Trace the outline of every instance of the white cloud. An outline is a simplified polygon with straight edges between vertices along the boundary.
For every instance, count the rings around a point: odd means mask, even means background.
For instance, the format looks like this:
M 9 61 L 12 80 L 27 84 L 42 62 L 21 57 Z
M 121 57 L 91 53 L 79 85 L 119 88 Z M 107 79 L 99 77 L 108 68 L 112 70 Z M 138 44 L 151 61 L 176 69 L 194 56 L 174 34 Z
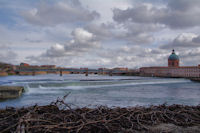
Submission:
M 81 43 L 87 43 L 85 42 L 89 41 L 94 38 L 93 34 L 81 28 L 79 28 L 75 29 L 72 33 L 72 35 L 73 35 L 75 40 Z
M 52 4 L 45 2 L 41 3 L 39 7 L 31 9 L 28 11 L 26 11 L 22 12 L 22 15 L 26 21 L 32 24 L 44 26 L 52 26 L 65 23 L 78 23 L 89 22 L 99 17 L 99 14 L 95 11 L 90 11 L 82 7 L 82 6 L 78 0 L 66 0 L 68 1 L 59 2 Z
M 43 53 L 41 55 L 37 56 L 30 56 L 26 58 L 31 61 L 33 60 L 38 63 L 39 62 L 40 62 L 43 60 L 48 60 L 55 58 L 71 59 L 78 56 L 84 56 L 85 54 L 86 53 L 96 49 L 100 48 L 100 43 L 97 39 L 96 41 L 95 35 L 81 28 L 76 28 L 72 33 L 73 38 L 68 42 L 65 44 L 56 44 L 52 46 Z

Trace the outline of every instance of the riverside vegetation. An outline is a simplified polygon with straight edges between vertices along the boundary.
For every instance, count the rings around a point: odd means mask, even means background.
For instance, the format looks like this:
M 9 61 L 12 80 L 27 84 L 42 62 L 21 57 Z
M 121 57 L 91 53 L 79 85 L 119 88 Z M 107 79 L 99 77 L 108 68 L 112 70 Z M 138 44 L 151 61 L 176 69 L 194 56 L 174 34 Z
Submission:
M 45 132 L 49 133 L 58 132 L 68 132 L 73 133 L 78 132 L 82 133 L 86 132 L 91 133 L 97 132 L 100 133 L 127 132 L 125 133 L 140 132 L 193 132 L 200 132 L 200 105 L 196 106 L 172 105 L 168 106 L 165 104 L 156 106 L 142 107 L 141 106 L 135 107 L 130 107 L 124 108 L 116 107 L 110 108 L 103 106 L 99 106 L 95 108 L 90 108 L 86 107 L 80 108 L 73 108 L 69 105 L 64 102 L 66 97 L 61 98 L 63 99 L 58 98 L 57 101 L 53 102 L 49 105 L 41 106 L 36 105 L 34 106 L 18 108 L 8 107 L 4 109 L 0 109 L 0 129 L 1 133 L 8 132 Z

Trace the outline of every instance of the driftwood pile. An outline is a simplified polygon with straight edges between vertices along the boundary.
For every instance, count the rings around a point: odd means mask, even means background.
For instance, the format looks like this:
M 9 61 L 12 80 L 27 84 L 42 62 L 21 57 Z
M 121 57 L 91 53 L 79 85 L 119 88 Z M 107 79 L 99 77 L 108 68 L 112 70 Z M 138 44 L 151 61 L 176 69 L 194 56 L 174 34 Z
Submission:
M 164 123 L 170 123 L 177 126 L 185 128 L 192 126 L 200 126 L 200 106 L 194 106 L 172 105 L 168 106 L 164 104 L 163 105 L 146 107 L 133 107 L 123 108 L 117 107 L 109 108 L 104 106 L 100 106 L 95 108 L 86 108 L 88 107 L 72 109 L 69 105 L 64 102 L 64 99 L 59 99 L 51 104 L 46 106 L 37 106 L 37 105 L 29 107 L 17 109 L 17 108 L 8 107 L 4 109 L 0 109 L 0 132 L 21 132 L 25 133 L 34 132 L 44 132 L 48 133 L 61 132 L 65 133 L 68 132 L 94 133 L 98 132 L 103 133 L 111 132 L 109 133 L 120 132 L 134 132 L 141 131 L 148 132 L 152 126 L 155 126 Z

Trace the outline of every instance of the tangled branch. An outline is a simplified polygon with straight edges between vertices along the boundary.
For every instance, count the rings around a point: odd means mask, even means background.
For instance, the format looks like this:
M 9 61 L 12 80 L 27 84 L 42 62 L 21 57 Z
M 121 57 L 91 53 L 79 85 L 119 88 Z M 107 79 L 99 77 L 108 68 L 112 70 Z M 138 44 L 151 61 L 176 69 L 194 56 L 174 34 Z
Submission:
M 35 105 L 30 107 L 17 109 L 17 108 L 8 107 L 4 109 L 0 109 L 0 129 L 1 133 L 10 132 L 48 132 L 46 133 L 60 132 L 67 133 L 65 132 L 73 133 L 96 132 L 100 132 L 104 133 L 109 132 L 119 132 L 142 131 L 150 131 L 149 127 L 157 125 L 161 123 L 171 123 L 175 125 L 183 127 L 198 126 L 200 125 L 200 106 L 194 106 L 174 105 L 166 106 L 165 104 L 157 106 L 143 107 L 137 107 L 121 108 L 117 107 L 113 108 L 109 108 L 104 106 L 100 106 L 95 108 L 86 108 L 88 107 L 80 108 L 72 108 L 64 102 L 66 96 L 62 99 L 58 98 L 56 102 L 52 102 L 50 105 L 42 106 Z

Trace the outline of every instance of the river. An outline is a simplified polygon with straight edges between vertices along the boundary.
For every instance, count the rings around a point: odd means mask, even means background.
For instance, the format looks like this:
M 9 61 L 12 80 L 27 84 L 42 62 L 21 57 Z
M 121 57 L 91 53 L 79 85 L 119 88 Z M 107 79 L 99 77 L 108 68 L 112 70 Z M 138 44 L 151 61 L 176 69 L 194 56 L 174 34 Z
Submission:
M 104 105 L 109 107 L 118 106 L 122 107 L 135 106 L 145 106 L 163 104 L 163 103 L 170 104 L 196 105 L 200 104 L 200 83 L 190 81 L 189 79 L 164 78 L 129 76 L 118 76 L 96 75 L 91 75 L 87 76 L 79 74 L 71 74 L 62 76 L 50 74 L 50 75 L 23 76 L 14 76 L 0 77 L 0 85 L 23 86 L 25 87 L 25 91 L 21 97 L 17 99 L 7 100 L 0 103 L 0 109 L 9 106 L 17 107 L 28 106 L 37 104 L 40 105 L 45 105 L 55 101 L 58 97 L 62 98 L 66 94 L 70 93 L 66 99 L 65 102 L 71 105 L 80 107 L 89 106 Z

